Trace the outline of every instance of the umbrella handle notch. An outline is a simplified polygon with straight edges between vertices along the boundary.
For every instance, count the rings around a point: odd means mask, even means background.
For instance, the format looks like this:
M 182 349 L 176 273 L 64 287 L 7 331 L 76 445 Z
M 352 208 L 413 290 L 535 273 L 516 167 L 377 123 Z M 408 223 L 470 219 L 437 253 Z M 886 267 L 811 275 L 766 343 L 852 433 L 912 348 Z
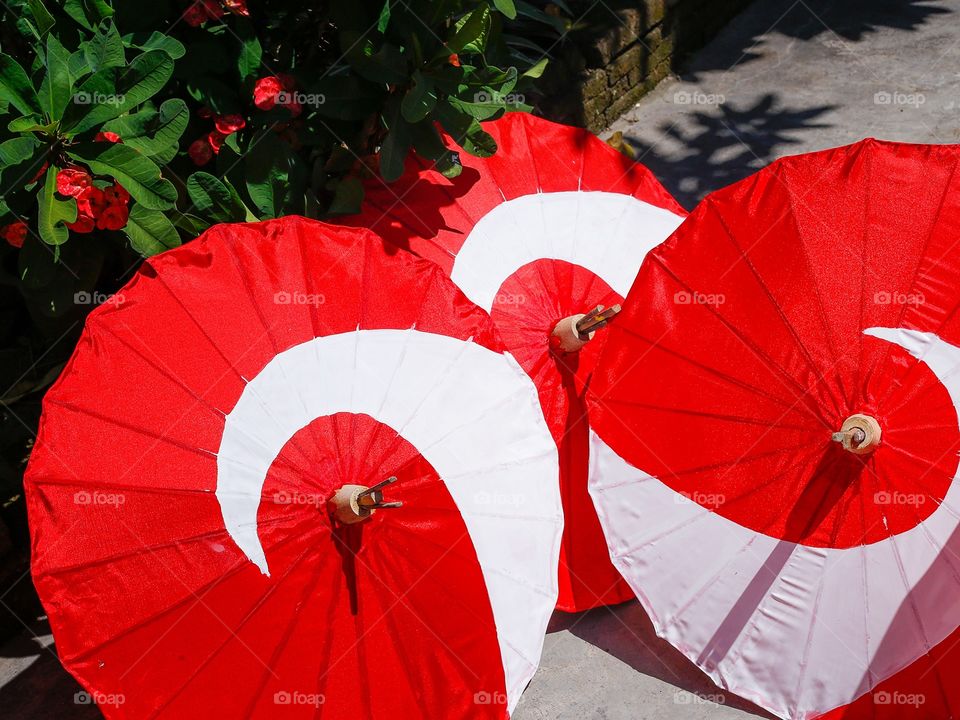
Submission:
M 552 331 L 552 336 L 557 339 L 560 349 L 568 353 L 579 351 L 590 340 L 595 336 L 596 331 L 605 327 L 621 310 L 621 306 L 617 304 L 605 309 L 603 305 L 599 305 L 588 313 L 569 316 L 560 320 Z
M 371 487 L 360 485 L 350 484 L 344 485 L 336 491 L 327 504 L 328 510 L 332 517 L 342 524 L 352 524 L 360 522 L 370 517 L 379 509 L 385 509 L 402 507 L 403 503 L 399 501 L 388 502 L 384 500 L 383 488 L 397 481 L 396 477 L 392 476 Z

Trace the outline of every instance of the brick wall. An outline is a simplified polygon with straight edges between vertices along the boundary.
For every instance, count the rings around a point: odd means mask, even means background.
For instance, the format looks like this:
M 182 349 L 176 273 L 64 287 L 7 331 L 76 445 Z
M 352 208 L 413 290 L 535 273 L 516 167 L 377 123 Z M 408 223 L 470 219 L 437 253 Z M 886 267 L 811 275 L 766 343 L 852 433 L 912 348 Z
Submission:
M 608 126 L 669 74 L 680 69 L 690 54 L 704 45 L 751 0 L 634 0 L 630 2 L 606 0 L 594 3 L 570 3 L 584 27 L 571 32 L 553 52 L 554 57 L 541 85 L 545 95 L 537 105 L 541 113 L 551 119 L 588 128 L 596 133 Z

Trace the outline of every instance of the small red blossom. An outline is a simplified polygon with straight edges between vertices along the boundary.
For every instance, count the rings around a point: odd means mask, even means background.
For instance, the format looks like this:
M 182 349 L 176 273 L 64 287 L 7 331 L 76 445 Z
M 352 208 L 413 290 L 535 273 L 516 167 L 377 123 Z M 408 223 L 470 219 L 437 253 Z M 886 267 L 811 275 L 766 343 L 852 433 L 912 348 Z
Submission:
M 214 154 L 218 154 L 222 146 L 226 136 L 216 130 L 212 130 L 207 136 L 208 143 Z
M 114 183 L 114 184 L 104 189 L 103 191 L 106 202 L 110 205 L 115 205 L 119 204 L 124 205 L 128 203 L 131 195 L 118 183 Z
M 258 79 L 254 87 L 253 94 L 254 103 L 256 107 L 262 110 L 271 110 L 276 104 L 277 96 L 283 89 L 282 83 L 278 77 L 274 76 L 270 76 Z
M 121 137 L 115 133 L 108 131 L 97 132 L 94 138 L 95 142 L 123 143 Z
M 195 140 L 189 147 L 188 154 L 195 165 L 202 166 L 208 163 L 213 158 L 213 151 L 206 137 Z
M 215 117 L 215 126 L 217 131 L 225 137 L 244 128 L 245 126 L 245 120 L 240 114 L 229 114 Z
M 75 222 L 66 224 L 69 229 L 75 232 L 83 234 L 91 232 L 96 227 L 96 218 L 108 207 L 103 191 L 91 185 L 83 190 L 77 197 L 77 217 Z
M 455 67 L 461 67 L 461 63 L 459 57 L 457 53 L 454 53 L 449 56 L 448 60 L 449 64 Z
M 6 225 L 0 228 L 0 237 L 3 237 L 13 248 L 20 248 L 23 246 L 28 230 L 27 224 L 23 221 L 19 220 Z
M 225 13 L 216 0 L 196 0 L 185 12 L 183 16 L 188 25 L 195 27 L 199 26 L 208 20 L 215 20 L 223 17 Z
M 250 14 L 247 5 L 247 0 L 223 0 L 223 5 L 225 9 L 234 14 L 246 17 Z
M 78 197 L 86 190 L 92 186 L 92 178 L 89 173 L 84 170 L 73 168 L 67 168 L 59 171 L 56 178 L 57 190 L 60 194 L 69 197 Z
M 129 210 L 126 204 L 112 203 L 106 206 L 96 218 L 96 225 L 98 229 L 109 230 L 121 230 L 127 223 L 129 214 Z

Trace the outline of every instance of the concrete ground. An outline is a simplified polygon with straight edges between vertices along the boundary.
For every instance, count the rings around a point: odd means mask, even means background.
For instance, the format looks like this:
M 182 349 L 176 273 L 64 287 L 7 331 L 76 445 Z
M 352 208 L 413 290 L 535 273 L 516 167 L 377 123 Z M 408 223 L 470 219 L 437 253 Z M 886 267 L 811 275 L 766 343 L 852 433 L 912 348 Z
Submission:
M 960 142 L 960 0 L 922 2 L 909 0 L 758 0 L 695 57 L 684 77 L 666 81 L 613 126 L 688 209 L 706 193 L 741 178 L 778 157 L 852 142 L 866 136 L 907 141 L 943 143 Z M 656 637 L 636 602 L 576 615 L 556 614 L 547 637 L 542 664 L 515 713 L 516 720 L 684 720 L 768 717 L 738 698 L 720 691 L 682 656 Z M 0 717 L 24 720 L 91 718 L 99 715 L 56 661 L 48 628 L 42 618 L 20 636 L 0 647 Z M 0 587 L 0 602 L 8 591 Z

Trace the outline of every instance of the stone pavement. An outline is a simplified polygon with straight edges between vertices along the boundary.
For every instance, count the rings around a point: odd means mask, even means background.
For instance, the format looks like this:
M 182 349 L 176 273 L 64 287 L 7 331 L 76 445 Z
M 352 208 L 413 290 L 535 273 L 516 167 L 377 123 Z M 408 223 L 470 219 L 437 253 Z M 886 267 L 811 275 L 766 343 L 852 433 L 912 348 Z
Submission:
M 686 208 L 691 209 L 705 194 L 747 176 L 778 157 L 846 144 L 870 136 L 882 139 L 930 143 L 960 143 L 960 0 L 925 2 L 901 0 L 759 0 L 740 15 L 694 58 L 683 77 L 666 80 L 612 126 L 606 136 L 616 131 Z M 688 720 L 769 717 L 738 698 L 720 691 L 684 657 L 657 638 L 642 610 L 635 603 L 573 616 L 558 614 L 547 638 L 542 666 L 521 700 L 514 720 Z
M 612 126 L 688 209 L 707 192 L 742 178 L 779 156 L 850 143 L 866 136 L 920 142 L 959 142 L 960 133 L 960 0 L 927 1 L 895 0 L 757 0 L 696 57 L 683 78 L 667 80 Z M 768 716 L 718 689 L 682 656 L 656 637 L 650 624 L 636 603 L 574 615 L 557 614 L 547 637 L 542 665 L 515 712 L 515 720 L 716 720 Z M 76 701 L 77 685 L 57 664 L 47 624 L 40 619 L 28 632 L 0 647 L 0 716 L 16 720 L 85 719 L 99 716 L 95 708 Z

